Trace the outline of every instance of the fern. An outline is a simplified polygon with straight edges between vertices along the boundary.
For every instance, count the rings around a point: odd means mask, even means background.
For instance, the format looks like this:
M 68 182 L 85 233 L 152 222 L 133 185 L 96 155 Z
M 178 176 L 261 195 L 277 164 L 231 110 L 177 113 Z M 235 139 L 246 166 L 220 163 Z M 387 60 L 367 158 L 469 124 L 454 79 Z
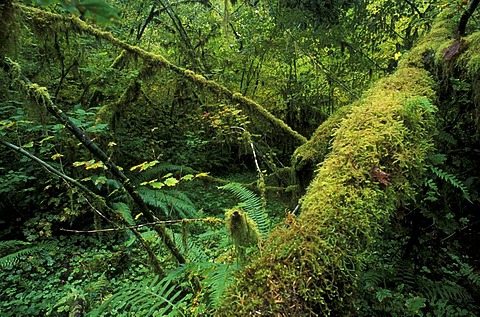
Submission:
M 235 264 L 229 264 L 206 262 L 198 262 L 194 263 L 192 262 L 180 266 L 170 272 L 166 278 L 172 280 L 183 279 L 187 276 L 193 276 L 204 277 L 200 281 L 202 288 L 202 299 L 208 309 L 213 309 L 217 308 L 221 301 L 223 295 L 228 287 L 234 281 L 234 272 L 239 269 L 239 266 Z
M 462 286 L 455 282 L 450 280 L 433 281 L 425 277 L 421 277 L 417 281 L 419 287 L 422 294 L 426 297 L 428 301 L 433 303 L 440 299 L 449 302 L 464 303 L 468 303 L 474 301 L 469 291 Z
M 115 210 L 119 213 L 120 213 L 124 220 L 130 225 L 135 225 L 135 223 L 130 210 L 129 206 L 124 203 L 120 202 L 116 203 L 113 203 L 112 205 Z
M 170 278 L 160 279 L 159 275 L 152 278 L 147 277 L 139 283 L 130 285 L 124 285 L 120 288 L 100 306 L 89 314 L 93 317 L 109 315 L 113 316 L 117 316 L 123 313 L 127 313 L 127 315 L 142 316 L 185 316 L 184 312 L 186 306 L 186 302 L 191 298 L 191 294 L 183 295 L 182 291 L 177 285 L 173 284 Z
M 394 265 L 393 269 L 394 275 L 393 279 L 396 283 L 405 285 L 411 288 L 415 288 L 417 284 L 417 277 L 418 279 L 417 273 L 415 269 L 415 264 L 410 261 L 404 260 L 400 260 Z
M 15 266 L 23 257 L 52 249 L 54 247 L 47 241 L 38 243 L 34 245 L 30 243 L 25 242 L 17 240 L 1 241 L 0 244 L 0 254 L 3 255 L 0 259 L 0 268 L 4 268 L 11 267 Z M 23 249 L 17 249 L 23 247 Z
M 194 262 L 206 262 L 210 259 L 201 248 L 197 244 L 181 234 L 170 232 L 176 244 L 179 248 L 182 253 L 187 257 L 189 261 Z
M 166 217 L 170 219 L 173 218 L 196 218 L 198 213 L 197 209 L 193 202 L 188 197 L 186 194 L 177 190 L 156 190 L 143 187 L 138 189 L 138 192 L 145 203 L 162 213 Z
M 269 233 L 271 226 L 269 217 L 263 207 L 262 199 L 253 192 L 247 189 L 240 184 L 236 183 L 229 183 L 229 184 L 219 187 L 219 189 L 227 190 L 231 192 L 234 196 L 238 198 L 241 202 L 237 207 L 243 209 L 248 215 L 256 224 L 261 235 L 264 237 Z
M 459 180 L 458 180 L 456 176 L 452 174 L 450 174 L 437 167 L 431 166 L 430 167 L 431 171 L 438 177 L 456 188 L 461 190 L 463 196 L 467 201 L 471 202 L 470 194 L 469 194 L 468 190 L 464 184 Z

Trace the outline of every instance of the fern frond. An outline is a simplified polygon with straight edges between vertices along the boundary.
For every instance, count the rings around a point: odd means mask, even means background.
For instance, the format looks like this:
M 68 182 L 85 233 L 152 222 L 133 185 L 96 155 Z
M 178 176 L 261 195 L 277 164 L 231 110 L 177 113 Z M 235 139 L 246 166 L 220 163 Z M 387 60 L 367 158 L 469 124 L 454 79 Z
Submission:
M 233 281 L 233 273 L 236 269 L 236 266 L 232 264 L 217 264 L 215 268 L 211 274 L 207 274 L 205 280 L 205 285 L 210 288 L 211 292 L 211 304 L 214 308 L 218 307 L 221 299 L 227 288 Z
M 200 281 L 202 288 L 202 296 L 207 307 L 215 309 L 220 303 L 223 295 L 228 287 L 234 281 L 234 272 L 240 268 L 237 264 L 229 264 L 206 262 L 197 262 L 195 263 L 188 263 L 173 270 L 167 275 L 166 279 L 176 280 L 177 279 L 181 279 L 186 276 L 198 276 L 204 278 Z
M 418 280 L 418 284 L 421 292 L 425 295 L 429 302 L 435 302 L 440 299 L 451 302 L 462 303 L 468 303 L 474 301 L 469 291 L 462 286 L 453 281 L 449 280 L 434 281 L 423 277 Z
M 248 215 L 256 224 L 262 237 L 265 237 L 269 232 L 271 227 L 270 223 L 270 219 L 263 207 L 262 200 L 260 197 L 253 192 L 247 189 L 240 184 L 236 183 L 230 183 L 223 186 L 219 187 L 219 189 L 228 190 L 236 197 L 240 200 L 240 204 L 236 206 L 244 210 Z
M 0 255 L 4 255 L 6 250 L 11 252 L 12 249 L 29 245 L 31 245 L 31 243 L 26 242 L 19 240 L 8 240 L 4 241 L 0 241 Z
M 38 252 L 38 249 L 35 247 L 31 247 L 29 248 L 23 249 L 7 255 L 0 258 L 0 267 L 2 268 L 15 266 L 19 261 L 21 257 L 33 254 L 34 253 Z
M 0 268 L 12 267 L 16 265 L 21 259 L 23 257 L 44 251 L 51 250 L 54 246 L 47 241 L 39 242 L 34 245 L 33 244 L 17 240 L 10 240 L 8 241 L 4 241 L 0 243 L 1 254 L 6 254 L 0 258 Z M 19 247 L 25 247 L 25 248 L 18 250 Z M 8 254 L 7 250 L 10 250 L 10 253 Z
M 394 267 L 394 271 L 393 271 L 395 275 L 393 279 L 396 283 L 403 284 L 411 288 L 415 288 L 417 284 L 418 277 L 414 265 L 415 264 L 410 261 L 405 260 L 401 260 L 396 263 Z
M 188 197 L 186 194 L 177 190 L 156 190 L 143 187 L 138 189 L 138 192 L 146 204 L 156 209 L 164 214 L 167 218 L 196 218 L 198 213 L 197 209 L 193 202 Z
M 120 288 L 100 306 L 89 314 L 92 316 L 103 316 L 104 312 L 109 312 L 113 317 L 119 313 L 128 313 L 135 316 L 185 316 L 184 313 L 187 300 L 191 298 L 191 294 L 184 295 L 179 287 L 171 282 L 171 279 L 166 278 L 162 279 L 158 276 L 153 277 L 147 277 L 142 281 L 136 284 L 130 285 L 124 285 Z
M 364 285 L 365 288 L 368 289 L 373 286 L 379 286 L 384 284 L 386 277 L 386 270 L 382 268 L 373 268 L 361 273 L 359 277 L 360 285 Z
M 130 225 L 135 225 L 134 219 L 133 219 L 129 206 L 122 202 L 112 203 L 113 208 L 119 213 L 120 213 L 124 220 Z
M 206 254 L 203 249 L 202 249 L 193 241 L 187 237 L 187 239 L 180 234 L 171 232 L 171 235 L 182 253 L 187 257 L 189 261 L 194 262 L 206 262 L 210 260 Z
M 447 172 L 437 167 L 431 166 L 430 167 L 431 171 L 438 177 L 456 188 L 461 190 L 462 193 L 464 198 L 470 202 L 471 202 L 470 194 L 469 194 L 468 190 L 464 184 L 454 175 Z

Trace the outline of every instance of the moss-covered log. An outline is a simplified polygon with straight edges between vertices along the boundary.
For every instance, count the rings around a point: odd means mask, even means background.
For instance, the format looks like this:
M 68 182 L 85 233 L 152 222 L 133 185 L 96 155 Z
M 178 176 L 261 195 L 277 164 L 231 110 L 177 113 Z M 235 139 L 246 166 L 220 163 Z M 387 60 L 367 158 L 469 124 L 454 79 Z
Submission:
M 421 185 L 427 158 L 434 149 L 433 138 L 436 132 L 434 80 L 426 69 L 443 60 L 444 50 L 455 36 L 455 28 L 448 18 L 436 23 L 429 35 L 401 61 L 396 73 L 379 82 L 359 101 L 338 113 L 319 128 L 312 139 L 296 151 L 294 161 L 297 171 L 316 169 L 316 176 L 308 188 L 303 200 L 303 210 L 298 219 L 288 219 L 284 227 L 276 229 L 272 234 L 262 254 L 241 272 L 218 312 L 217 316 L 246 316 L 251 315 L 274 316 L 357 316 L 355 301 L 361 296 L 356 285 L 356 279 L 371 253 L 375 251 L 375 242 L 381 240 L 381 232 L 399 206 L 412 199 Z

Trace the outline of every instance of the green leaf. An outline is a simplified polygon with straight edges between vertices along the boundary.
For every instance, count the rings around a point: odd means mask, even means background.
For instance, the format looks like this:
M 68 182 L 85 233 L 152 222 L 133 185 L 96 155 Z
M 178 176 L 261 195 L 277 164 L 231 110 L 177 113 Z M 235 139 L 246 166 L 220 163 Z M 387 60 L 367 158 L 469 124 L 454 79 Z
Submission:
M 166 185 L 162 182 L 152 182 L 154 183 L 150 183 L 150 186 L 156 189 L 160 189 Z
M 23 148 L 29 148 L 33 147 L 33 143 L 34 145 L 33 141 L 30 141 L 30 142 L 24 145 Z
M 194 176 L 193 174 L 189 174 L 185 175 L 180 179 L 185 180 L 191 180 L 195 177 Z
M 171 177 L 167 179 L 166 179 L 164 183 L 165 183 L 165 185 L 172 187 L 176 185 L 179 181 L 175 178 Z
M 133 225 L 135 224 L 133 219 L 132 216 L 129 206 L 124 203 L 120 202 L 116 203 L 113 203 L 112 205 L 115 210 L 120 213 L 125 220 L 126 220 L 129 225 Z

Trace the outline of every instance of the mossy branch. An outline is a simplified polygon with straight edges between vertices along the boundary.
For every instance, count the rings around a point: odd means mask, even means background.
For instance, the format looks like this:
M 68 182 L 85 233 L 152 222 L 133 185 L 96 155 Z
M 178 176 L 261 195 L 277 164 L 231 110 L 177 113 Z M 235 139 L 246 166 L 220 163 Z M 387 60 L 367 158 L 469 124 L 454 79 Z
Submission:
M 138 193 L 135 187 L 120 169 L 116 165 L 83 131 L 60 109 L 53 103 L 46 88 L 30 82 L 22 73 L 19 65 L 6 58 L 0 61 L 0 65 L 7 73 L 10 77 L 13 83 L 17 85 L 30 98 L 40 107 L 45 108 L 50 113 L 70 131 L 96 158 L 103 162 L 108 169 L 122 184 L 139 208 L 140 212 L 142 212 L 149 222 L 154 222 L 158 220 L 154 214 L 147 206 Z M 167 247 L 180 264 L 187 262 L 182 254 L 181 254 L 173 241 L 162 226 L 158 225 L 154 228 L 162 239 Z
M 164 67 L 175 73 L 196 84 L 209 90 L 214 93 L 240 105 L 241 107 L 264 118 L 274 126 L 288 135 L 298 144 L 302 144 L 306 142 L 306 138 L 294 130 L 263 107 L 254 101 L 246 97 L 241 94 L 230 90 L 224 86 L 212 80 L 208 80 L 203 76 L 192 71 L 178 66 L 167 60 L 164 56 L 147 51 L 137 46 L 131 45 L 115 37 L 109 32 L 101 30 L 86 23 L 80 19 L 75 17 L 67 17 L 30 7 L 17 4 L 16 6 L 27 17 L 26 21 L 37 21 L 31 23 L 41 23 L 43 26 L 48 25 L 53 29 L 62 27 L 62 25 L 78 32 L 89 34 L 99 39 L 102 39 L 142 59 L 147 63 L 152 66 Z M 47 25 L 46 21 L 50 22 Z

